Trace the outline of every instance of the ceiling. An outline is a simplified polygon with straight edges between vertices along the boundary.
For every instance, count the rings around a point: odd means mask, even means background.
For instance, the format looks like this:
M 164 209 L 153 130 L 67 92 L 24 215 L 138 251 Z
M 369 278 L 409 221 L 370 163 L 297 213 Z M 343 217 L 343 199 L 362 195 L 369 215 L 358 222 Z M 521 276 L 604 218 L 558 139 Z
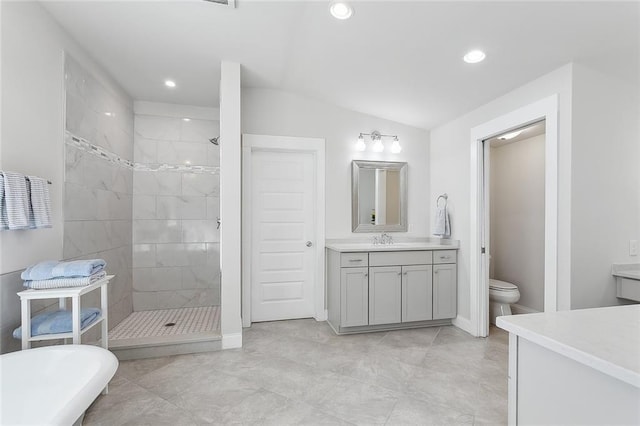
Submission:
M 596 57 L 609 57 L 619 62 L 620 78 L 637 78 L 640 43 L 640 2 L 492 2 L 368 1 L 352 2 L 355 12 L 351 19 L 339 22 L 328 13 L 328 1 L 266 1 L 236 0 L 236 8 L 198 0 L 166 1 L 98 1 L 42 2 L 54 17 L 121 85 L 134 99 L 204 106 L 217 106 L 221 59 L 235 61 L 243 65 L 242 86 L 286 90 L 332 103 L 347 108 L 418 127 L 428 129 L 461 115 L 529 81 L 572 61 L 584 61 Z M 469 49 L 480 48 L 488 54 L 486 61 L 473 65 L 464 63 L 461 58 Z M 162 83 L 169 77 L 177 82 L 176 89 L 167 89 Z

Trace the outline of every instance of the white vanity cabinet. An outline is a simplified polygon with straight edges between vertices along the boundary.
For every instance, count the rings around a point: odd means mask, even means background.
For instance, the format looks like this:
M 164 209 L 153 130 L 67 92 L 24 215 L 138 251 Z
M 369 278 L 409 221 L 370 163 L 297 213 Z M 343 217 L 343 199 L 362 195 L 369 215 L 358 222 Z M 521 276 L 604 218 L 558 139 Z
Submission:
M 456 315 L 456 248 L 440 250 L 400 250 L 357 252 L 342 252 L 327 248 L 327 270 L 328 320 L 333 329 L 340 334 L 345 333 L 448 324 Z

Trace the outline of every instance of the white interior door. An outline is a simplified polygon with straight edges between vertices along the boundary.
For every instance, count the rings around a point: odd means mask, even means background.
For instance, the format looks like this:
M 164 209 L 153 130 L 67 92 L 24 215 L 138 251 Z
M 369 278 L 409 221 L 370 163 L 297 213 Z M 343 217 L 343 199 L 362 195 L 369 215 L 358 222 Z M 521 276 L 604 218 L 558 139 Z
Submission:
M 316 198 L 315 161 L 313 153 L 303 152 L 261 151 L 255 150 L 251 157 L 251 322 L 313 317 L 315 313 L 314 298 L 316 267 L 315 203 Z

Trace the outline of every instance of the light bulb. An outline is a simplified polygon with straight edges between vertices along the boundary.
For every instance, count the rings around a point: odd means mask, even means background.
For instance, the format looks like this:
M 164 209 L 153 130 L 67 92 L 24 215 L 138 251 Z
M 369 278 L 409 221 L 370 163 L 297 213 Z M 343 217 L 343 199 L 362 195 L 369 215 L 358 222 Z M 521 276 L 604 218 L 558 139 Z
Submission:
M 508 140 L 512 139 L 516 137 L 522 133 L 522 131 L 515 131 L 508 133 L 498 137 L 498 139 L 503 140 Z
M 374 152 L 382 152 L 384 151 L 384 147 L 382 142 L 381 139 L 377 139 L 374 143 L 373 148 L 372 148 Z
M 351 17 L 353 13 L 353 10 L 349 4 L 339 1 L 335 1 L 330 6 L 330 13 L 336 18 L 340 20 L 345 20 Z
M 465 54 L 463 58 L 465 62 L 470 63 L 476 63 L 480 62 L 484 60 L 486 56 L 485 53 L 479 50 L 473 50 Z
M 399 143 L 399 141 L 397 137 L 395 137 L 391 147 L 390 150 L 393 154 L 397 154 L 401 152 L 402 148 Z
M 366 147 L 363 136 L 361 134 L 358 138 L 356 145 L 356 150 L 361 151 L 365 151 Z

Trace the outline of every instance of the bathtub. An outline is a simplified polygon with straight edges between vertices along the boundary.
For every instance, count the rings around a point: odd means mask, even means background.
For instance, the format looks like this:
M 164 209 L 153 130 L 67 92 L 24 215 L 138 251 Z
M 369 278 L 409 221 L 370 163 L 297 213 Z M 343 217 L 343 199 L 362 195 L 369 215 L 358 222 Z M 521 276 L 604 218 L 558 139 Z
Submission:
M 0 355 L 0 425 L 71 425 L 82 418 L 85 411 L 106 386 L 116 372 L 118 365 L 117 358 L 109 351 L 99 347 L 87 345 L 57 345 Z

